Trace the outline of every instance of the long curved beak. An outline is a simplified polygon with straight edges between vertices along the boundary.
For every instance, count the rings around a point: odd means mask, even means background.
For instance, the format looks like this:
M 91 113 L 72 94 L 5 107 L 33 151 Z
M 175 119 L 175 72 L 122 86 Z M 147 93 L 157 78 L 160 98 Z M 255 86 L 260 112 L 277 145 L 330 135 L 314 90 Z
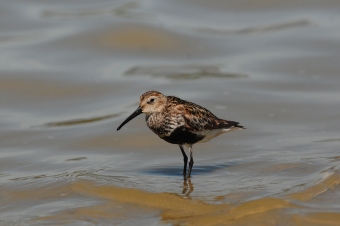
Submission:
M 143 113 L 141 108 L 139 107 L 123 122 L 117 129 L 117 131 L 121 129 L 124 125 L 134 118 L 142 113 Z

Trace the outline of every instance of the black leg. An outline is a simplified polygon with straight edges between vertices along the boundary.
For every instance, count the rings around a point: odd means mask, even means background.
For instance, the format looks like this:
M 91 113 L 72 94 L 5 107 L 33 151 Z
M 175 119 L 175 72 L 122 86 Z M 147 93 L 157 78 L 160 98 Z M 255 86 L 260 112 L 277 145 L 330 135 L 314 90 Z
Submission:
M 183 170 L 183 174 L 185 178 L 186 175 L 186 171 L 188 158 L 187 155 L 186 155 L 182 145 L 179 145 L 180 148 L 183 156 L 184 165 Z
M 189 168 L 188 178 L 190 178 L 191 173 L 192 169 L 194 163 L 193 158 L 192 146 L 189 146 L 190 155 Z

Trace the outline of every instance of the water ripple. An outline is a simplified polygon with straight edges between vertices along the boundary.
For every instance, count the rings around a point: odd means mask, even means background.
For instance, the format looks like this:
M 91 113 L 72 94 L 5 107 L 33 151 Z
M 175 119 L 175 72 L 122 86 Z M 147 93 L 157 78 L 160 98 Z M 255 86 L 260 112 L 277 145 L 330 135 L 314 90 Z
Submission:
M 175 65 L 173 66 L 136 66 L 132 68 L 125 72 L 125 75 L 129 76 L 134 75 L 147 75 L 155 77 L 162 77 L 172 79 L 195 79 L 207 77 L 228 78 L 248 78 L 247 74 L 238 73 L 224 72 L 221 70 L 220 66 L 216 65 Z
M 229 167 L 233 166 L 237 163 L 232 162 L 230 163 L 221 164 L 215 165 L 199 165 L 195 166 L 193 171 L 192 175 L 202 175 L 210 173 L 215 171 L 218 170 Z M 157 175 L 172 176 L 182 176 L 182 167 L 159 167 L 155 168 L 143 171 L 144 173 Z
M 122 114 L 120 113 L 115 113 L 117 114 L 112 114 L 103 116 L 88 118 L 73 119 L 69 120 L 55 122 L 51 122 L 43 124 L 43 126 L 50 127 L 55 127 L 68 126 L 72 126 L 81 124 L 85 124 L 95 122 L 104 120 L 116 117 Z
M 237 30 L 223 29 L 214 28 L 208 27 L 203 27 L 196 29 L 196 31 L 201 32 L 212 34 L 232 34 L 230 35 L 237 34 L 252 34 L 263 33 L 267 32 L 276 31 L 294 28 L 299 27 L 303 27 L 308 26 L 312 24 L 309 20 L 304 19 L 300 19 L 300 20 L 291 21 L 260 26 L 256 26 L 238 29 Z

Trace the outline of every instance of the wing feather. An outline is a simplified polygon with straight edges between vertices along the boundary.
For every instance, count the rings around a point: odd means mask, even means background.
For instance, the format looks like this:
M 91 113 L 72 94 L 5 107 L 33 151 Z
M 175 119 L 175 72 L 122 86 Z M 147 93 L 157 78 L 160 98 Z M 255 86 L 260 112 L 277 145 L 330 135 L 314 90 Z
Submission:
M 168 96 L 168 106 L 171 106 L 170 109 L 173 109 L 175 115 L 181 114 L 183 118 L 185 123 L 185 127 L 192 131 L 199 131 L 219 129 L 228 129 L 234 127 L 244 128 L 237 122 L 224 120 L 217 117 L 207 109 L 201 106 L 191 102 L 183 100 L 179 98 L 171 96 Z

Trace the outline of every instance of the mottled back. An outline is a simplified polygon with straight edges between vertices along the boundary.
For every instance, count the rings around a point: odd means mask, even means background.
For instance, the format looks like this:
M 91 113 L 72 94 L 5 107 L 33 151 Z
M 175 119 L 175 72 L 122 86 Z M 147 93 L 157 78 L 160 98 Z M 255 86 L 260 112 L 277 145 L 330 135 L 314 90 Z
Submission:
M 223 128 L 227 129 L 231 127 L 239 127 L 237 122 L 229 121 L 222 119 L 220 119 L 208 110 L 201 106 L 191 102 L 183 100 L 179 98 L 172 96 L 167 96 L 167 106 L 168 112 L 172 112 L 172 114 L 181 114 L 185 121 L 185 127 L 192 131 L 199 131 L 219 129 L 223 129 Z

